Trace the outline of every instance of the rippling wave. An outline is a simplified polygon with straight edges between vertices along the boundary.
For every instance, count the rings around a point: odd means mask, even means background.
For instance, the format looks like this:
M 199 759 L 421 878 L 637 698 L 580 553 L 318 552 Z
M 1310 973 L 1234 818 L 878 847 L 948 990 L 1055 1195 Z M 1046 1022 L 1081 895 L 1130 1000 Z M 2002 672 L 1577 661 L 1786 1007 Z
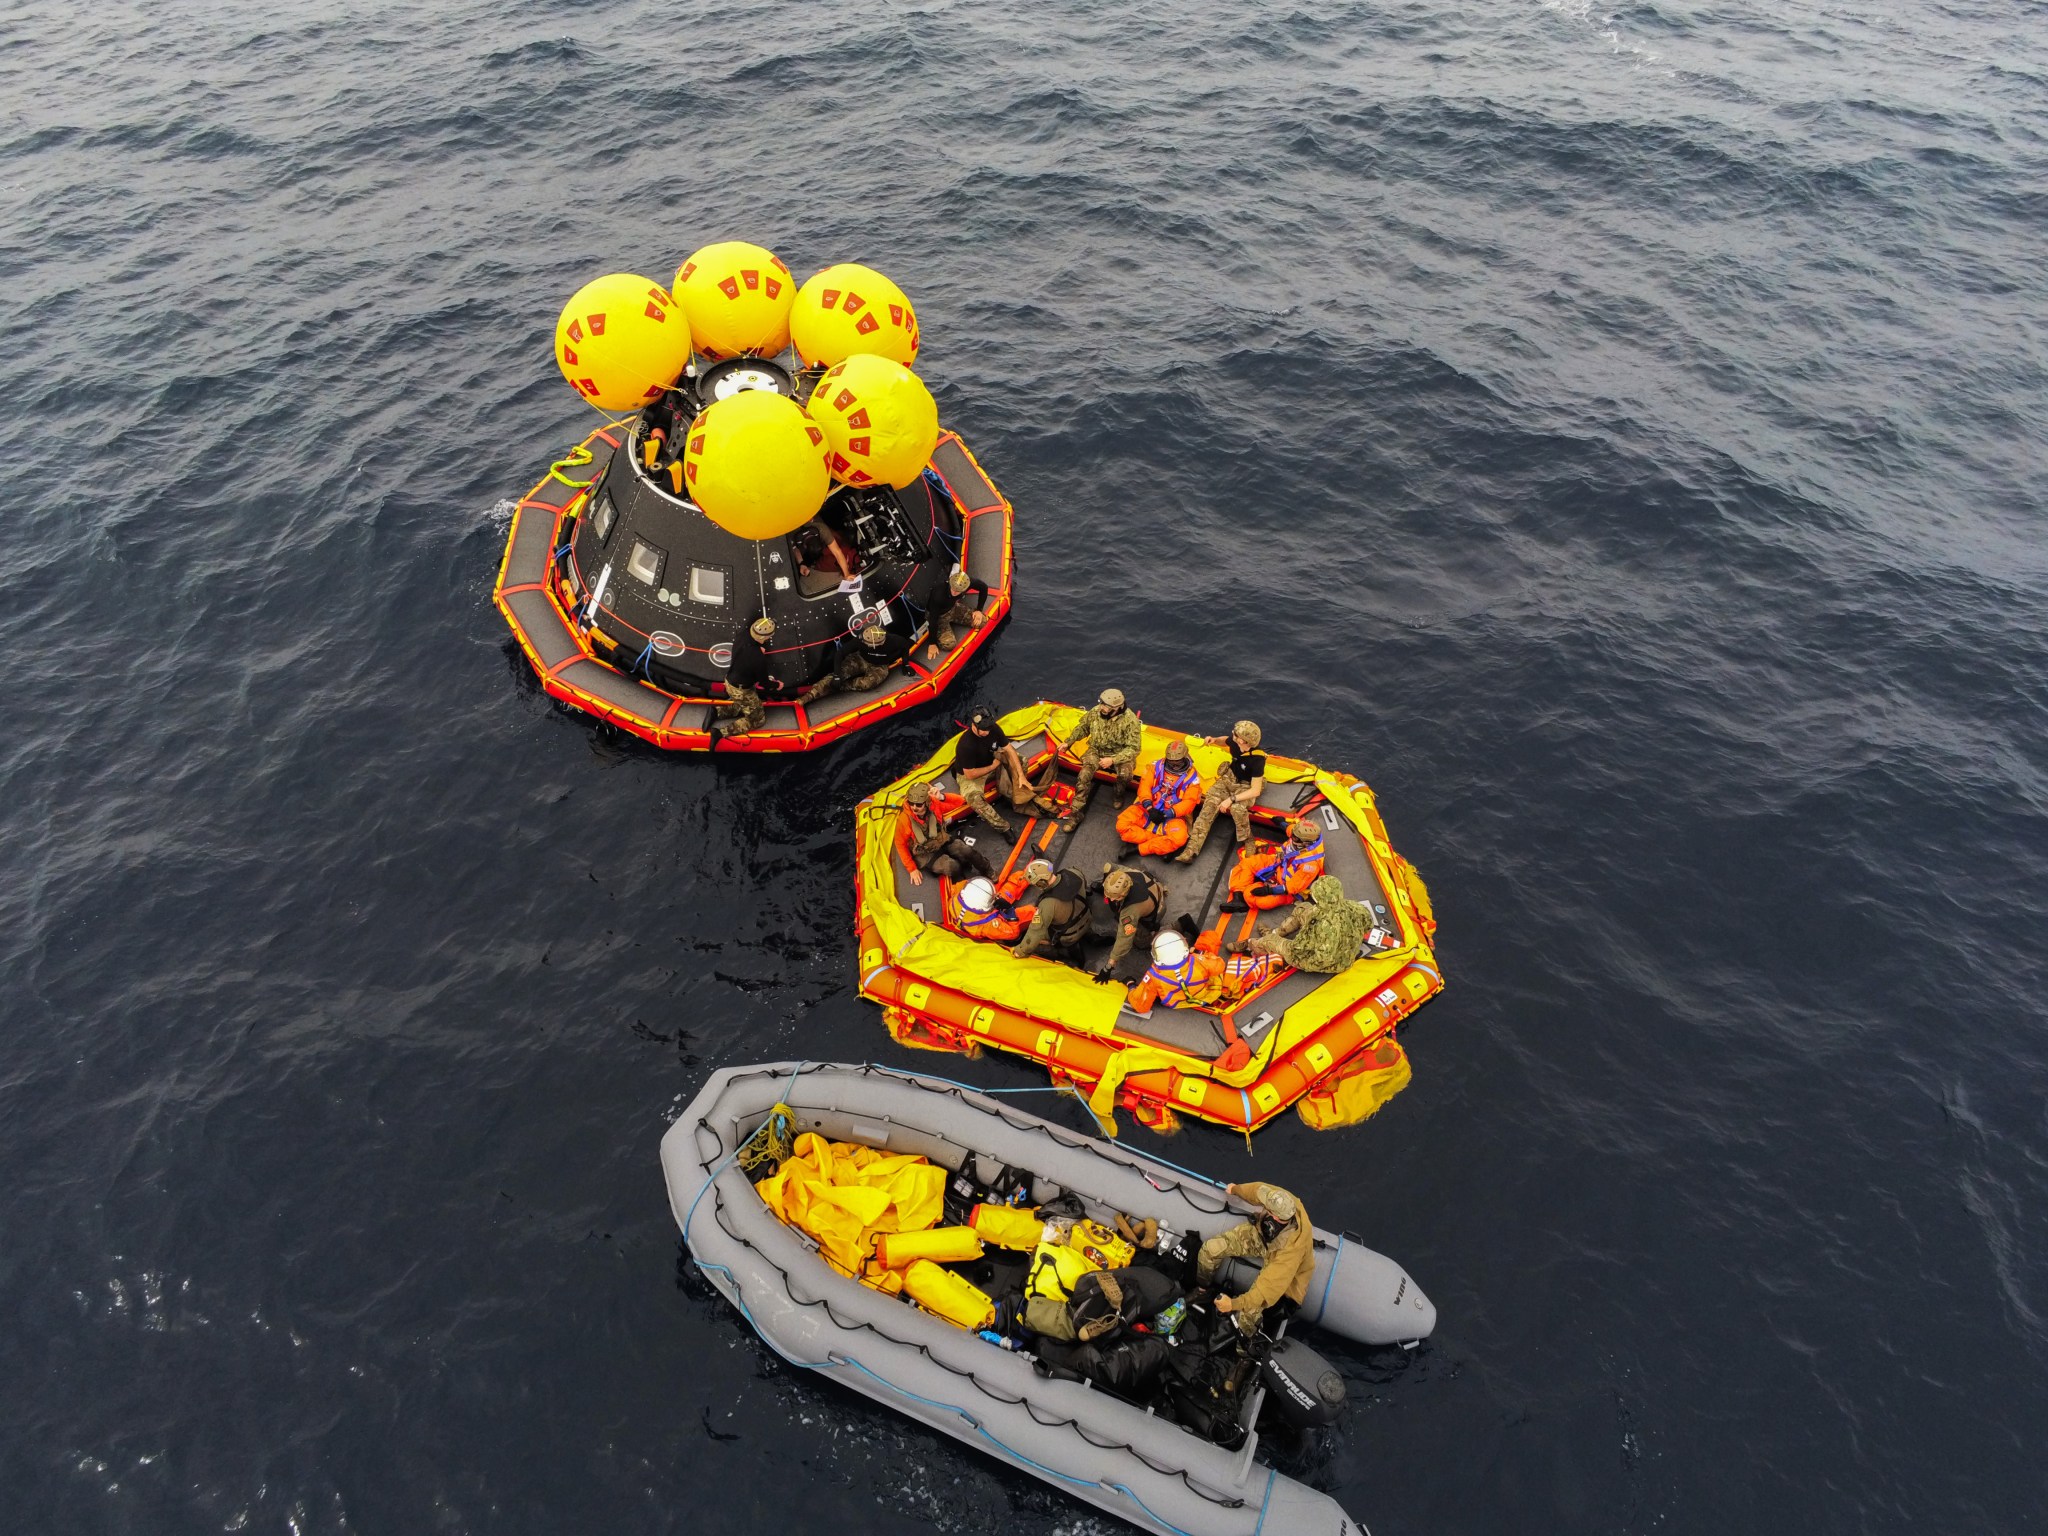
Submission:
M 3 1117 L 0 1487 L 24 1530 L 1110 1530 L 1067 1499 L 778 1362 L 680 1262 L 653 1160 L 657 1135 L 713 1065 L 789 1055 L 898 1059 L 853 987 L 848 811 L 965 706 L 1123 686 L 1149 718 L 1208 729 L 1252 713 L 1276 745 L 1363 773 L 1437 896 L 1450 992 L 1407 1031 L 1416 1085 L 1356 1132 L 1185 1133 L 1175 1159 L 1279 1180 L 1410 1267 L 1443 1308 L 1440 1336 L 1411 1359 L 1340 1354 L 1356 1411 L 1300 1472 L 1388 1532 L 2032 1529 L 2048 1344 L 2042 945 L 2048 890 L 2044 492 L 2048 54 L 2026 6 L 1612 8 L 1588 4 L 1053 7 L 348 3 L 321 16 L 255 0 L 128 12 L 27 1 L 0 18 L 0 328 L 18 361 L 0 429 L 18 483 L 7 520 Z M 1020 508 L 1017 618 L 950 703 L 800 763 L 667 761 L 556 710 L 531 683 L 487 601 L 510 499 L 585 425 L 547 358 L 556 305 L 594 270 L 669 272 L 696 243 L 739 234 L 799 266 L 870 260 L 917 297 L 937 396 Z M 991 1060 L 958 1070 L 1018 1087 L 1032 1074 Z

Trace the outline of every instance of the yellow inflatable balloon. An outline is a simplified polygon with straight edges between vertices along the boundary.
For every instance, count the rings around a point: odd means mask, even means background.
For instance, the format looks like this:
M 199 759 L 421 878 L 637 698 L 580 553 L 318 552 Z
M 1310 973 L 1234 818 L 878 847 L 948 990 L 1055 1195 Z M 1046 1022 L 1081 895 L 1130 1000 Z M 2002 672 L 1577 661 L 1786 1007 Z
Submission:
M 750 389 L 715 402 L 699 414 L 689 429 L 683 461 L 688 493 L 714 523 L 744 539 L 761 540 L 786 534 L 816 514 L 832 485 L 824 461 L 823 433 L 793 400 L 770 391 Z
M 640 275 L 620 273 L 599 277 L 578 290 L 561 312 L 556 328 L 555 353 L 563 375 L 581 395 L 602 410 L 619 411 L 645 406 L 676 381 L 691 358 L 691 335 L 684 311 L 663 287 Z
M 790 318 L 790 332 L 806 365 L 829 367 L 857 354 L 877 354 L 908 366 L 915 362 L 921 343 L 915 312 L 906 296 L 889 278 L 864 266 L 848 263 L 829 267 L 801 285 Z
M 697 348 L 708 358 L 719 359 L 746 354 L 772 357 L 789 346 L 789 317 L 797 286 L 788 268 L 767 249 L 747 242 L 734 241 L 710 244 L 693 253 L 676 272 L 675 296 L 685 309 Z
M 930 391 L 912 371 L 887 357 L 859 353 L 828 369 L 810 397 L 809 416 L 824 432 L 827 466 L 834 477 L 852 486 L 885 483 L 899 488 L 915 482 L 929 460 L 939 435 L 938 410 Z

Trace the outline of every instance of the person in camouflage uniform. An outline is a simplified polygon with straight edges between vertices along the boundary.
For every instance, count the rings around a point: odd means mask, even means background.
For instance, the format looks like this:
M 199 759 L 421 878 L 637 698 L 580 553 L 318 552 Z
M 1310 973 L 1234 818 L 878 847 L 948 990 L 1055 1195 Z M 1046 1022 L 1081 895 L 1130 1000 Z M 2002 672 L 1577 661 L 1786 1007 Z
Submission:
M 1010 953 L 1024 959 L 1044 951 L 1049 959 L 1071 962 L 1079 958 L 1081 942 L 1088 937 L 1091 928 L 1088 884 L 1084 876 L 1070 868 L 1056 870 L 1049 860 L 1035 858 L 1026 866 L 1025 877 L 1036 896 L 1036 905 L 1029 928 Z
M 1102 894 L 1115 915 L 1116 933 L 1111 953 L 1095 974 L 1097 980 L 1107 980 L 1134 947 L 1141 945 L 1148 947 L 1161 922 L 1169 893 L 1165 883 L 1148 873 L 1106 863 L 1102 883 Z
M 858 633 L 859 645 L 843 645 L 833 670 L 798 696 L 797 702 L 807 704 L 839 692 L 872 692 L 884 686 L 895 666 L 905 660 L 909 651 L 909 642 L 888 630 L 879 616 L 870 613 L 867 623 Z
M 1134 782 L 1136 760 L 1142 745 L 1142 720 L 1128 707 L 1122 691 L 1110 687 L 1101 692 L 1096 706 L 1085 713 L 1062 745 L 1071 749 L 1081 742 L 1078 781 L 1074 797 L 1060 828 L 1070 832 L 1078 823 L 1094 790 L 1098 768 L 1115 774 L 1117 798 Z
M 1257 751 L 1262 739 L 1261 729 L 1254 721 L 1240 720 L 1227 736 L 1202 738 L 1208 744 L 1228 747 L 1231 759 L 1218 768 L 1191 827 L 1186 845 L 1174 860 L 1181 864 L 1192 863 L 1201 851 L 1220 810 L 1229 809 L 1241 848 L 1251 844 L 1250 811 L 1263 790 L 1266 756 Z
M 1324 874 L 1311 885 L 1306 902 L 1297 903 L 1285 921 L 1270 934 L 1255 933 L 1248 946 L 1254 955 L 1274 955 L 1296 970 L 1330 975 L 1342 971 L 1358 958 L 1363 940 L 1376 922 L 1370 907 L 1346 899 L 1339 877 Z
M 762 686 L 780 684 L 764 646 L 775 634 L 775 625 L 764 614 L 735 636 L 725 687 L 726 700 L 715 705 L 711 734 L 714 747 L 724 737 L 754 730 L 766 723 L 766 710 L 759 691 Z

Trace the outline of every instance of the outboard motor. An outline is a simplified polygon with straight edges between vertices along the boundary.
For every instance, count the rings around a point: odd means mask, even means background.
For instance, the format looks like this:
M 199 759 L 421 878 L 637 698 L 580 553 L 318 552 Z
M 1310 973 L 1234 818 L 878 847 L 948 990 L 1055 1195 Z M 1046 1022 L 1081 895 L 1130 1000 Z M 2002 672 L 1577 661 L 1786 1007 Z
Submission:
M 1267 1393 L 1266 1402 L 1292 1430 L 1303 1431 L 1328 1425 L 1336 1420 L 1347 1393 L 1342 1377 L 1323 1357 L 1294 1337 L 1283 1337 L 1273 1348 L 1262 1366 L 1261 1377 Z

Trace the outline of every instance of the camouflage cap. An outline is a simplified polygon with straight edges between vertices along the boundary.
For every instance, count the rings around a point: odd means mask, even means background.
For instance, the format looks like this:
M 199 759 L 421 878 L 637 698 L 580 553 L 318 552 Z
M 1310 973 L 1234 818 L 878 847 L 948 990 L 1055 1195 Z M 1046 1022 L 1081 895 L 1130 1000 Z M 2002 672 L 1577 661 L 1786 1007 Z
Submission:
M 762 616 L 753 621 L 749 626 L 749 634 L 758 641 L 765 641 L 772 638 L 775 632 L 774 622 L 766 616 Z
M 1285 1190 L 1269 1184 L 1262 1187 L 1259 1203 L 1275 1219 L 1283 1222 L 1292 1221 L 1300 1210 L 1294 1195 Z
M 1104 897 L 1113 902 L 1121 901 L 1128 893 L 1133 883 L 1133 876 L 1128 869 L 1112 865 L 1105 865 L 1102 887 Z
M 871 617 L 859 632 L 862 643 L 871 649 L 880 649 L 886 641 L 886 631 L 882 622 L 878 617 Z
M 1295 843 L 1306 846 L 1316 841 L 1320 835 L 1312 819 L 1305 816 L 1295 820 L 1291 830 L 1291 837 Z
M 1126 699 L 1122 691 L 1113 687 L 1103 689 L 1098 698 L 1097 704 L 1101 708 L 1113 711 L 1125 707 Z
M 971 584 L 972 579 L 962 566 L 955 565 L 949 575 L 948 582 L 949 591 L 955 596 L 963 594 Z
M 928 783 L 921 781 L 909 786 L 905 793 L 906 800 L 913 805 L 928 805 L 931 799 L 931 787 Z
M 1181 739 L 1176 739 L 1168 743 L 1163 755 L 1167 762 L 1173 764 L 1184 764 L 1190 761 L 1191 755 L 1187 742 Z
M 1249 720 L 1241 720 L 1233 726 L 1231 734 L 1239 739 L 1248 750 L 1259 746 L 1262 739 L 1262 732 L 1257 723 Z
M 1048 884 L 1055 876 L 1054 868 L 1050 861 L 1042 858 L 1030 860 L 1025 869 L 1026 880 L 1033 884 Z

